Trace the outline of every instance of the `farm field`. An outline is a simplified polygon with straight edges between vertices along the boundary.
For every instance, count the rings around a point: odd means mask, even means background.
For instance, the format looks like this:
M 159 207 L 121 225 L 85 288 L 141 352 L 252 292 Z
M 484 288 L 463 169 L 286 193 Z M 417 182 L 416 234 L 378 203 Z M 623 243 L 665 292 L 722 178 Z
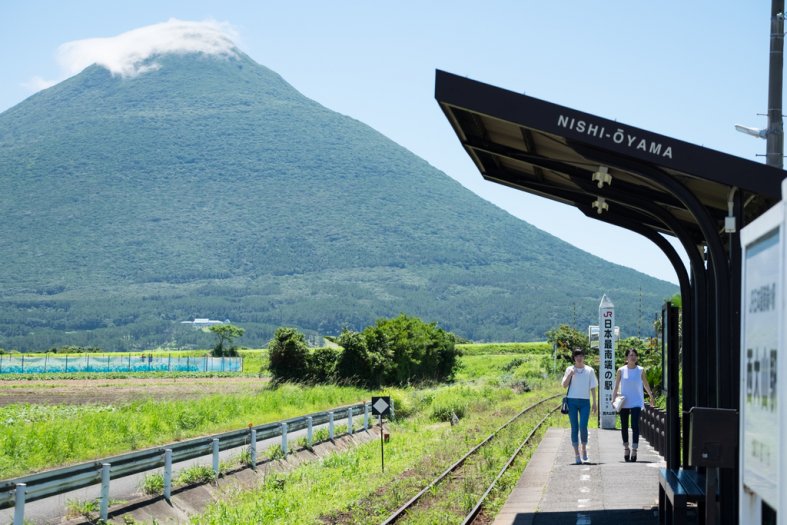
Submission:
M 32 376 L 28 376 L 23 380 L 0 380 L 0 406 L 12 404 L 59 405 L 82 405 L 87 404 L 110 405 L 120 405 L 155 397 L 158 400 L 180 400 L 197 399 L 216 394 L 230 395 L 257 393 L 267 384 L 269 379 L 242 375 L 231 375 L 208 377 L 196 377 L 189 374 L 180 374 L 169 377 L 120 377 L 87 379 L 83 378 L 64 379 L 61 374 L 58 378 L 36 379 Z

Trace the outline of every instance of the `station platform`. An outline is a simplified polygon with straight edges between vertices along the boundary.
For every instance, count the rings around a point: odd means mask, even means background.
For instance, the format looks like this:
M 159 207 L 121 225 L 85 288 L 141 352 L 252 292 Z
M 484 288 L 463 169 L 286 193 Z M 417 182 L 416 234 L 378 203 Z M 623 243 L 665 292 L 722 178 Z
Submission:
M 588 451 L 589 463 L 576 465 L 568 428 L 550 428 L 533 455 L 508 500 L 496 517 L 493 525 L 544 525 L 565 524 L 588 525 L 654 525 L 658 523 L 658 468 L 667 466 L 664 461 L 645 439 L 640 438 L 637 463 L 628 463 L 624 461 L 620 430 L 589 429 Z

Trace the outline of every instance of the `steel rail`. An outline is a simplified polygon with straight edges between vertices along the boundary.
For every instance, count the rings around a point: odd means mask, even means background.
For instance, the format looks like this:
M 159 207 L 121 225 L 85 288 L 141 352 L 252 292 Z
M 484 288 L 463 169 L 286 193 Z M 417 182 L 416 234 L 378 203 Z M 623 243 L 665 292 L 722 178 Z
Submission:
M 499 480 L 509 468 L 524 447 L 532 438 L 535 433 L 560 407 L 559 404 L 546 415 L 533 429 L 523 441 L 509 459 L 484 493 L 471 511 L 465 518 L 461 525 L 468 525 L 473 522 L 480 512 L 487 498 Z
M 462 457 L 449 467 L 416 495 L 391 514 L 381 525 L 389 525 L 395 522 L 425 494 L 460 466 L 473 454 L 482 447 L 489 442 L 501 431 L 517 419 L 526 413 L 545 402 L 560 396 L 563 394 L 557 394 L 544 399 L 524 409 L 475 446 Z
M 257 439 L 262 440 L 282 435 L 283 424 L 287 424 L 287 433 L 307 428 L 310 417 L 313 425 L 321 425 L 329 422 L 331 413 L 336 414 L 338 422 L 347 418 L 348 411 L 352 410 L 352 416 L 364 414 L 366 406 L 366 413 L 370 415 L 369 402 L 344 406 L 330 410 L 252 427 L 160 446 L 139 451 L 46 471 L 17 478 L 0 481 L 0 510 L 16 506 L 16 487 L 21 484 L 25 485 L 24 502 L 30 502 L 98 484 L 102 482 L 102 468 L 104 464 L 110 464 L 110 479 L 116 479 L 145 472 L 165 466 L 165 450 L 172 450 L 172 464 L 209 455 L 213 452 L 213 442 L 217 438 L 220 451 L 241 447 L 249 443 L 251 430 L 255 430 Z

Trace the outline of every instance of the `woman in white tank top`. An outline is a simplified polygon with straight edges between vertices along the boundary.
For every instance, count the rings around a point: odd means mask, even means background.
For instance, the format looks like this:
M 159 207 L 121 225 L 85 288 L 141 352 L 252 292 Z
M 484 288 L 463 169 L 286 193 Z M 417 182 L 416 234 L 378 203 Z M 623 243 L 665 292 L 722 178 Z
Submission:
M 653 395 L 643 367 L 637 365 L 638 353 L 632 348 L 626 351 L 626 365 L 618 369 L 616 376 L 616 381 L 612 395 L 613 401 L 619 392 L 624 398 L 620 411 L 621 428 L 624 450 L 624 461 L 637 461 L 637 453 L 639 437 L 639 422 L 641 410 L 644 406 L 644 399 L 643 388 L 647 391 L 650 399 L 650 404 L 654 405 Z M 629 415 L 631 418 L 632 438 L 632 445 L 630 450 L 628 437 Z

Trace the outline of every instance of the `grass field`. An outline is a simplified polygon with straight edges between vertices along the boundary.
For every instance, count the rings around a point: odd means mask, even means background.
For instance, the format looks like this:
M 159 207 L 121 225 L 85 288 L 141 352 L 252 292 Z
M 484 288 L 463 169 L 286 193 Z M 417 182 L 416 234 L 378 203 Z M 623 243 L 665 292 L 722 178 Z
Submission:
M 268 476 L 264 485 L 257 490 L 245 491 L 213 505 L 202 515 L 193 517 L 192 522 L 200 524 L 290 523 L 380 523 L 390 513 L 426 485 L 429 481 L 499 426 L 536 399 L 556 390 L 516 394 L 509 389 L 478 385 L 458 385 L 435 389 L 400 392 L 402 404 L 410 407 L 409 417 L 390 425 L 391 438 L 385 448 L 385 471 L 381 472 L 379 443 L 367 443 L 340 454 L 333 454 L 320 461 L 307 464 L 289 473 Z M 450 492 L 448 500 L 416 519 L 411 515 L 408 523 L 460 523 L 445 510 L 456 514 L 468 510 L 467 505 L 480 495 L 478 483 L 466 479 L 463 484 Z M 525 426 L 511 429 L 512 438 L 486 449 L 476 469 L 480 475 L 473 478 L 491 480 L 513 450 L 512 443 L 523 435 Z M 448 404 L 463 410 L 459 425 L 453 426 L 436 416 L 444 411 L 434 408 Z M 508 491 L 519 475 L 512 472 L 499 487 L 499 491 Z M 521 459 L 526 460 L 530 453 L 530 448 Z
M 60 465 L 97 458 L 182 439 L 245 427 L 250 422 L 260 424 L 369 399 L 374 392 L 348 387 L 306 387 L 290 385 L 275 389 L 270 387 L 266 379 L 258 377 L 259 369 L 249 374 L 216 375 L 182 374 L 133 374 L 122 377 L 109 377 L 105 374 L 70 374 L 71 377 L 26 377 L 0 380 L 0 480 Z M 549 376 L 550 356 L 541 350 L 485 354 L 479 344 L 463 356 L 455 385 L 441 388 L 474 388 L 477 396 L 519 395 L 532 389 L 551 389 L 557 381 Z M 452 401 L 433 387 L 392 390 L 399 415 L 420 411 L 408 406 L 421 407 L 429 398 L 428 409 L 441 414 L 466 411 L 467 407 Z M 245 356 L 259 368 L 266 361 L 265 351 L 248 350 Z M 489 349 L 495 353 L 500 347 L 496 345 Z

